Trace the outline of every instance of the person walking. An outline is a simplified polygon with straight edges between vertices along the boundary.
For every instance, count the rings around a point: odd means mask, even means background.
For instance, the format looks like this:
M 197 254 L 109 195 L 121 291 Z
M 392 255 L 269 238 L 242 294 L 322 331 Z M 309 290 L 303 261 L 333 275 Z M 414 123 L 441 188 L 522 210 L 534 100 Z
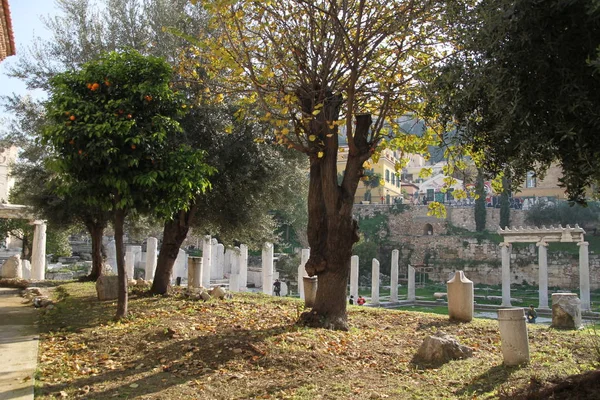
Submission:
M 276 279 L 274 283 L 273 282 L 275 296 L 280 296 L 281 288 L 281 282 L 278 280 L 280 279 Z

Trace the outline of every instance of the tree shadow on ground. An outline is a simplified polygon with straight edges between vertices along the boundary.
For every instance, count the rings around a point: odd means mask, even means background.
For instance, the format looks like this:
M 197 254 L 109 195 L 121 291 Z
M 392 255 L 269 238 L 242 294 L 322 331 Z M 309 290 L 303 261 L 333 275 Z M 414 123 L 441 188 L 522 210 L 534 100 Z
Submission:
M 223 333 L 206 335 L 186 340 L 171 339 L 173 343 L 161 348 L 149 348 L 139 351 L 145 353 L 137 358 L 127 367 L 106 371 L 94 376 L 81 376 L 60 384 L 45 383 L 40 394 L 53 394 L 71 388 L 83 388 L 114 381 L 124 381 L 120 386 L 98 390 L 94 388 L 85 394 L 85 399 L 104 399 L 128 395 L 143 396 L 162 391 L 170 387 L 208 377 L 213 374 L 223 373 L 219 370 L 230 361 L 237 358 L 262 368 L 275 366 L 279 369 L 295 369 L 300 361 L 263 359 L 264 354 L 260 348 L 260 343 L 271 337 L 276 336 L 295 328 L 289 325 L 260 330 L 232 329 Z M 272 390 L 280 390 L 282 386 L 273 381 Z M 135 375 L 145 375 L 135 380 L 127 379 Z M 236 379 L 236 374 L 232 373 L 231 379 Z M 297 384 L 302 384 L 300 379 Z
M 471 380 L 471 382 L 455 393 L 460 397 L 465 396 L 473 397 L 478 393 L 486 393 L 491 392 L 500 385 L 506 382 L 513 373 L 521 369 L 521 366 L 510 367 L 503 365 L 499 365 L 491 368 Z

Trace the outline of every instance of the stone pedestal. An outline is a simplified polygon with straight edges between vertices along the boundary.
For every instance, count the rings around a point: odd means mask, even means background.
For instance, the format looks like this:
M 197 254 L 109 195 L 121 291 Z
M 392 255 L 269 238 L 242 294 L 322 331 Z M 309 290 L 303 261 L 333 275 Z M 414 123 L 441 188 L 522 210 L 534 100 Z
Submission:
M 552 296 L 552 327 L 559 329 L 578 329 L 582 326 L 581 311 L 581 302 L 575 293 L 554 293 Z
M 510 261 L 511 245 L 508 243 L 501 243 L 502 269 L 502 307 L 511 307 L 510 294 L 510 288 L 511 284 L 510 275 Z
M 371 300 L 371 304 L 375 305 L 379 305 L 379 300 L 380 278 L 380 262 L 376 259 L 372 259 L 372 285 Z
M 237 246 L 233 249 L 228 249 L 227 252 L 230 260 L 231 270 L 229 276 L 229 292 L 240 292 L 240 250 Z
M 247 282 L 248 260 L 248 247 L 244 244 L 240 244 L 239 266 L 240 270 L 239 271 L 239 291 L 247 291 Z
M 135 254 L 128 248 L 131 246 L 127 246 L 127 250 L 125 256 L 125 272 L 128 280 L 130 280 L 134 279 L 134 274 Z
M 20 279 L 23 278 L 23 268 L 21 259 L 19 254 L 10 257 L 4 262 L 0 268 L 0 278 L 14 279 L 16 278 Z
M 539 308 L 544 309 L 548 309 L 548 290 L 547 251 L 548 243 L 542 241 L 537 243 L 538 249 L 539 278 Z
M 157 264 L 158 244 L 158 240 L 153 237 L 147 237 L 147 246 L 145 268 L 145 280 L 149 281 L 153 280 Z
M 178 255 L 174 263 L 173 270 L 173 274 L 172 278 L 174 279 L 178 278 L 182 278 L 186 275 L 186 271 L 187 255 L 185 251 L 186 250 L 180 249 L 178 251 Z
M 109 265 L 112 272 L 115 273 L 117 272 L 117 262 L 116 247 L 116 243 L 114 239 L 110 239 L 112 240 L 109 240 L 106 246 L 107 258 L 106 263 Z
M 210 287 L 212 255 L 211 239 L 212 238 L 208 235 L 203 238 L 203 256 L 202 266 L 203 264 L 202 271 L 202 282 L 201 286 L 208 288 Z
M 273 256 L 274 252 L 273 243 L 265 242 L 263 246 L 262 253 L 262 291 L 264 294 L 273 295 L 273 272 L 274 274 L 273 265 Z
M 213 238 L 210 240 L 211 254 L 210 277 L 210 281 L 217 279 L 218 279 L 222 278 L 218 276 L 218 243 L 217 239 Z M 211 284 L 209 282 L 209 286 L 205 286 L 208 288 Z
M 306 275 L 305 266 L 307 262 L 310 257 L 310 249 L 302 249 L 301 254 L 301 261 L 298 268 L 298 292 L 301 300 L 305 298 L 304 291 L 303 277 L 307 276 Z
M 505 365 L 512 366 L 529 362 L 529 351 L 528 338 L 525 314 L 523 308 L 512 308 L 508 309 L 498 309 L 498 319 L 501 338 L 501 346 Z
M 407 300 L 410 301 L 416 301 L 415 286 L 415 268 L 409 265 L 408 268 L 408 286 L 407 291 L 408 289 Z
M 399 250 L 393 250 L 391 258 L 391 266 L 390 289 L 390 302 L 398 302 L 398 270 L 399 254 Z
M 317 289 L 318 285 L 318 281 L 317 276 L 310 277 L 306 276 L 303 278 L 305 301 L 305 308 L 313 308 L 316 298 Z
M 188 257 L 188 288 L 199 288 L 202 284 L 202 257 Z
M 579 258 L 580 266 L 579 270 L 580 286 L 580 292 L 581 310 L 589 311 L 591 309 L 590 288 L 589 256 L 589 242 L 578 242 L 579 250 Z
M 31 280 L 45 280 L 46 256 L 46 225 L 44 221 L 34 221 L 34 233 L 32 249 L 31 264 Z
M 473 282 L 466 278 L 463 271 L 456 271 L 456 272 L 453 278 L 447 282 L 447 291 L 449 316 L 450 320 L 469 322 L 473 319 L 474 311 L 474 291 Z
M 225 269 L 224 265 L 225 259 L 224 255 L 225 249 L 223 244 L 219 243 L 216 248 L 217 252 L 216 257 L 216 279 L 223 279 L 224 275 L 224 269 Z

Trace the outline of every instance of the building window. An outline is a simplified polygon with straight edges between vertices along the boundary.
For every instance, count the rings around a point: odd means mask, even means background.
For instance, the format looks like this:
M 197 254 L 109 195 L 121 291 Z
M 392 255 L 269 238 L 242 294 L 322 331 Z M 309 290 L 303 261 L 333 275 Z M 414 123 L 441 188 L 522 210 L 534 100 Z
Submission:
M 527 173 L 526 182 L 525 188 L 535 188 L 536 186 L 536 176 L 534 171 L 531 171 Z
M 395 183 L 395 176 L 393 173 L 391 176 L 391 184 L 394 185 Z
M 390 176 L 389 170 L 385 170 L 385 181 L 389 182 L 390 181 L 390 177 L 389 174 Z

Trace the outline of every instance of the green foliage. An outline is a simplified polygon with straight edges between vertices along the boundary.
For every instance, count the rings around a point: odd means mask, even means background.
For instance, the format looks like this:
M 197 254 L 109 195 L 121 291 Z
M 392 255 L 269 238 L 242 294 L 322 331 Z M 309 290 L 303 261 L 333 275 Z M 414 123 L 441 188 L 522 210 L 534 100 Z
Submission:
M 526 211 L 525 219 L 526 223 L 539 227 L 543 225 L 547 226 L 554 225 L 560 225 L 564 226 L 577 224 L 581 226 L 588 226 L 598 221 L 600 213 L 600 207 L 598 203 L 589 203 L 585 206 L 576 203 L 560 202 L 555 203 L 549 202 L 538 202 Z
M 364 239 L 364 237 L 361 237 L 361 240 L 354 245 L 353 250 L 353 255 L 359 256 L 359 270 L 361 276 L 365 276 L 370 274 L 372 265 L 372 258 L 378 258 L 378 253 L 379 247 L 377 243 L 373 241 L 369 241 Z
M 486 225 L 486 219 L 487 215 L 486 208 L 486 194 L 484 188 L 484 178 L 482 170 L 478 168 L 478 173 L 476 183 L 476 197 L 474 211 L 475 215 L 476 231 L 479 232 L 484 232 Z
M 202 153 L 185 146 L 174 146 L 166 139 L 182 131 L 176 119 L 182 115 L 185 104 L 170 88 L 171 68 L 162 60 L 155 57 L 145 57 L 134 51 L 130 50 L 120 53 L 113 52 L 103 55 L 96 61 L 85 64 L 81 70 L 59 74 L 51 79 L 51 96 L 46 106 L 49 123 L 43 134 L 43 142 L 52 146 L 54 157 L 49 162 L 50 167 L 59 174 L 60 193 L 81 197 L 89 207 L 104 210 L 127 209 L 152 209 L 160 215 L 170 217 L 174 210 L 186 207 L 190 200 L 210 185 L 205 177 L 213 170 L 202 163 Z
M 47 231 L 46 248 L 46 254 L 52 254 L 54 258 L 61 257 L 68 257 L 72 255 L 72 250 L 71 246 L 69 242 L 69 237 L 71 232 L 68 230 L 54 229 L 50 226 L 51 229 Z
M 461 144 L 469 144 L 482 160 L 486 170 L 497 174 L 510 168 L 513 182 L 519 184 L 528 171 L 542 172 L 556 160 L 563 170 L 562 182 L 572 200 L 583 201 L 587 187 L 600 177 L 600 146 L 597 138 L 600 133 L 600 75 L 589 60 L 597 60 L 600 37 L 600 7 L 587 0 L 564 1 L 560 0 L 483 0 L 474 8 L 468 8 L 452 24 L 459 49 L 441 69 L 441 73 L 431 97 L 449 128 L 458 125 L 458 139 Z

